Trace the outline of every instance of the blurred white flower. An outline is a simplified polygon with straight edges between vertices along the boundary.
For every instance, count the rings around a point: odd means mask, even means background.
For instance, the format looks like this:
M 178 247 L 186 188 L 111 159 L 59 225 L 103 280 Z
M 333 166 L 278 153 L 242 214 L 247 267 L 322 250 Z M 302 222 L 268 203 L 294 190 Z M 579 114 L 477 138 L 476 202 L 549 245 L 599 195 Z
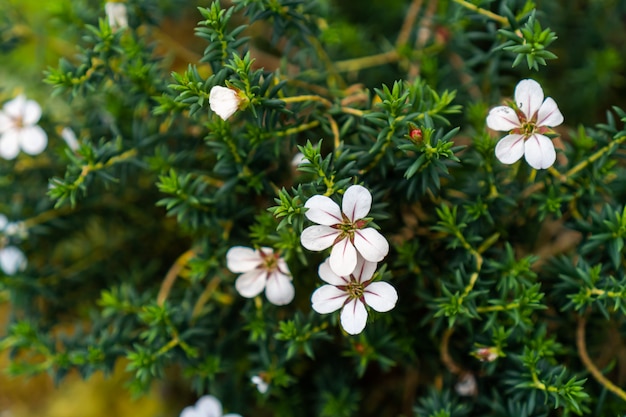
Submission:
M 473 396 L 477 395 L 478 391 L 477 383 L 475 378 L 472 373 L 467 372 L 460 376 L 458 381 L 455 385 L 455 390 L 459 396 Z
M 229 118 L 239 109 L 242 102 L 242 99 L 237 91 L 231 88 L 219 86 L 215 86 L 210 89 L 209 102 L 211 110 L 224 120 Z
M 17 272 L 25 269 L 27 265 L 27 260 L 25 256 L 21 250 L 14 246 L 7 246 L 0 249 L 0 268 L 5 274 L 9 275 L 13 275 Z
M 107 2 L 105 5 L 105 12 L 107 16 L 109 25 L 113 29 L 123 29 L 128 27 L 127 8 L 124 3 L 116 2 Z
M 291 164 L 293 168 L 298 168 L 300 164 L 307 162 L 309 162 L 305 157 L 303 153 L 299 152 L 295 154 L 292 159 Z
M 290 271 L 284 259 L 273 252 L 271 248 L 264 247 L 259 250 L 255 250 L 247 247 L 236 246 L 229 249 L 226 255 L 228 269 L 235 273 L 242 273 L 235 282 L 235 286 L 240 295 L 247 298 L 253 298 L 265 290 L 266 297 L 273 305 L 286 305 L 293 300 L 295 292 Z
M 7 236 L 18 236 L 24 239 L 27 235 L 27 230 L 25 226 L 24 222 L 9 222 L 7 217 L 0 213 L 0 234 L 3 234 Z
M 366 188 L 359 185 L 353 185 L 347 189 L 344 195 L 341 208 L 327 196 L 317 195 L 310 198 L 305 204 L 306 211 L 305 216 L 310 220 L 319 224 L 305 229 L 301 236 L 301 243 L 307 249 L 314 251 L 321 251 L 333 245 L 330 257 L 330 266 L 336 275 L 347 276 L 353 272 L 357 264 L 357 252 L 369 262 L 379 262 L 388 254 L 389 248 L 388 242 L 375 228 L 365 227 L 370 221 L 364 217 L 370 212 L 372 196 Z
M 68 127 L 64 127 L 61 132 L 60 135 L 67 145 L 72 151 L 76 151 L 79 147 L 79 143 L 76 135 L 72 129 Z
M 5 103 L 0 113 L 0 157 L 7 159 L 15 159 L 19 153 L 20 149 L 26 153 L 32 155 L 36 155 L 42 152 L 46 148 L 48 140 L 46 132 L 36 123 L 41 119 L 42 110 L 38 103 L 32 100 L 28 100 L 24 95 L 20 95 L 15 98 Z
M 329 258 L 319 266 L 319 277 L 330 285 L 322 285 L 312 295 L 312 308 L 321 315 L 333 312 L 341 308 L 341 325 L 346 332 L 352 335 L 361 333 L 366 325 L 368 315 L 366 305 L 379 312 L 387 312 L 394 308 L 398 298 L 395 288 L 386 282 L 372 282 L 372 278 L 376 270 L 377 264 L 365 260 L 359 256 L 357 260 L 356 269 L 350 274 L 346 276 L 340 276 L 331 270 Z
M 189 406 L 183 409 L 179 417 L 241 417 L 241 415 L 232 413 L 224 415 L 221 413 L 223 412 L 221 402 L 216 397 L 209 395 L 205 395 L 198 399 L 198 400 L 194 406 Z
M 269 387 L 269 384 L 259 375 L 255 375 L 251 377 L 251 381 L 256 387 L 259 392 L 259 393 L 264 394 L 268 391 Z
M 504 164 L 513 164 L 524 156 L 528 164 L 535 169 L 546 169 L 553 165 L 556 159 L 556 154 L 554 146 L 550 138 L 544 135 L 551 130 L 550 128 L 560 125 L 564 119 L 554 100 L 549 97 L 544 100 L 544 94 L 540 85 L 532 79 L 527 79 L 519 82 L 515 90 L 515 99 L 516 109 L 508 106 L 499 106 L 492 109 L 489 113 L 486 121 L 489 128 L 499 131 L 509 131 L 508 135 L 502 138 L 497 144 L 495 150 L 496 157 Z

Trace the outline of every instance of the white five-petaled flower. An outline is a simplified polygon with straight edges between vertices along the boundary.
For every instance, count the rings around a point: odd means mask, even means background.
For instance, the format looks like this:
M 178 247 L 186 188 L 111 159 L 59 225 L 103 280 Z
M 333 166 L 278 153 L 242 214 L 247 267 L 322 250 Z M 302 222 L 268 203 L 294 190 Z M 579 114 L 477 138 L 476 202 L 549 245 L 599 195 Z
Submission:
M 33 155 L 39 154 L 46 148 L 48 140 L 46 132 L 37 124 L 42 114 L 42 110 L 38 103 L 32 100 L 28 100 L 24 95 L 20 95 L 6 103 L 0 112 L 0 157 L 7 159 L 15 159 L 21 149 L 28 154 Z
M 271 248 L 264 247 L 259 250 L 255 250 L 247 247 L 236 246 L 229 249 L 226 256 L 228 269 L 235 273 L 242 273 L 235 282 L 235 286 L 240 295 L 247 298 L 253 298 L 265 290 L 266 297 L 273 305 L 286 305 L 293 300 L 295 292 L 290 272 L 285 260 L 273 252 Z
M 517 109 L 506 106 L 499 106 L 492 109 L 487 116 L 487 124 L 489 128 L 499 131 L 506 131 L 510 133 L 498 142 L 495 150 L 496 156 L 503 164 L 510 164 L 514 163 L 524 156 L 529 165 L 536 169 L 546 169 L 553 165 L 556 159 L 556 154 L 554 146 L 550 138 L 544 135 L 554 127 L 560 125 L 564 119 L 554 100 L 549 97 L 544 100 L 544 94 L 540 85 L 535 80 L 527 79 L 519 82 L 515 90 L 515 102 Z
M 224 415 L 221 403 L 216 397 L 210 395 L 206 395 L 199 398 L 195 405 L 186 407 L 181 411 L 180 417 L 241 417 L 241 415 L 232 413 Z
M 344 195 L 341 208 L 329 197 L 318 195 L 311 197 L 305 204 L 306 211 L 305 216 L 310 220 L 319 224 L 307 228 L 302 232 L 301 242 L 304 247 L 313 251 L 321 251 L 333 245 L 330 257 L 330 266 L 336 275 L 347 276 L 354 271 L 357 264 L 357 251 L 366 260 L 372 262 L 379 262 L 388 254 L 389 245 L 386 239 L 376 230 L 370 227 L 365 227 L 369 221 L 365 217 L 370 211 L 372 200 L 370 192 L 365 188 L 359 185 L 353 185 L 347 189 Z
M 350 275 L 340 276 L 332 270 L 328 259 L 320 265 L 318 273 L 321 279 L 330 284 L 319 287 L 312 295 L 312 309 L 321 314 L 327 314 L 342 308 L 341 317 L 341 325 L 346 332 L 352 335 L 361 333 L 366 325 L 368 315 L 366 305 L 379 312 L 387 312 L 394 308 L 398 298 L 395 288 L 386 282 L 373 282 L 372 278 L 376 270 L 377 264 L 373 262 L 368 262 L 359 256 L 355 270 Z
M 220 86 L 215 86 L 210 89 L 209 102 L 211 110 L 224 120 L 226 120 L 232 116 L 242 105 L 242 98 L 239 93 L 239 92 L 231 88 Z
M 105 5 L 105 12 L 107 16 L 109 25 L 113 29 L 123 29 L 128 27 L 127 7 L 124 3 L 116 2 L 107 2 Z

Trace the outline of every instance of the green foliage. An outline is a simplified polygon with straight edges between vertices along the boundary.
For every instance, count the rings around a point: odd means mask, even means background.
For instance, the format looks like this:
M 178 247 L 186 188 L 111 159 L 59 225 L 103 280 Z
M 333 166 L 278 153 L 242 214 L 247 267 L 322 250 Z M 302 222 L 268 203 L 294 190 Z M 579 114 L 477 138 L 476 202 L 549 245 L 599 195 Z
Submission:
M 124 362 L 130 391 L 138 395 L 167 379 L 181 392 L 216 395 L 228 410 L 244 415 L 307 416 L 417 416 L 422 417 L 620 415 L 626 411 L 622 365 L 626 300 L 626 187 L 624 94 L 605 103 L 605 91 L 621 88 L 623 18 L 603 2 L 474 1 L 357 3 L 319 0 L 241 0 L 200 4 L 163 0 L 125 2 L 129 27 L 112 27 L 99 4 L 83 1 L 72 15 L 58 16 L 81 36 L 45 75 L 44 83 L 23 87 L 42 91 L 43 117 L 37 122 L 49 135 L 45 153 L 0 160 L 0 237 L 0 269 L 8 251 L 18 247 L 28 259 L 26 268 L 0 272 L 0 299 L 10 302 L 10 320 L 0 339 L 0 350 L 11 352 L 10 374 L 49 373 L 59 383 L 71 371 L 86 377 Z M 368 285 L 391 284 L 399 297 L 390 312 L 384 305 L 369 304 L 365 330 L 356 336 L 346 333 L 341 310 L 319 315 L 312 307 L 312 294 L 324 284 L 318 269 L 331 250 L 310 251 L 301 244 L 302 231 L 314 225 L 307 200 L 322 195 L 342 207 L 349 187 L 358 183 L 372 193 L 371 208 L 358 220 L 330 211 L 340 224 L 329 225 L 351 242 L 355 242 L 354 228 L 373 227 L 391 244 Z M 488 130 L 485 120 L 491 108 L 511 101 L 516 83 L 531 71 L 566 116 L 563 126 L 532 132 L 551 136 L 558 158 L 549 169 L 534 170 L 523 160 L 506 166 L 495 155 L 496 144 L 505 134 Z M 242 297 L 250 261 L 228 258 L 233 246 L 264 250 L 257 278 L 265 284 L 272 278 L 264 268 L 289 276 L 296 297 L 285 305 L 272 305 L 269 286 Z M 14 6 L 0 5 L 0 54 L 9 61 L 25 43 L 24 19 Z M 222 87 L 234 113 L 222 119 L 213 88 Z M 340 282 L 335 288 L 366 300 L 373 293 Z M 66 145 L 61 132 L 65 126 L 75 131 L 79 146 Z M 18 93 L 0 81 L 0 103 L 6 103 Z M 608 26 L 586 24 L 605 16 Z

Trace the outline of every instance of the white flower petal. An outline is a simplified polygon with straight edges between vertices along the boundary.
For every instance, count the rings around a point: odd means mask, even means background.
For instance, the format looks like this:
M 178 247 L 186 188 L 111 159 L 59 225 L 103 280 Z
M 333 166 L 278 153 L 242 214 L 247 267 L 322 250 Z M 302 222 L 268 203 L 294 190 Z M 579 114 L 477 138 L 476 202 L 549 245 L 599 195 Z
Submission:
M 7 226 L 9 223 L 8 219 L 5 215 L 1 214 L 0 215 L 0 231 L 4 231 Z
M 540 84 L 530 78 L 519 82 L 516 87 L 515 92 L 515 102 L 522 112 L 526 115 L 527 119 L 531 119 L 533 116 L 539 109 L 544 99 L 544 94 Z
M 269 387 L 269 384 L 262 379 L 259 375 L 255 375 L 251 377 L 251 381 L 256 387 L 259 392 L 259 393 L 264 394 L 268 391 Z
M 196 403 L 195 408 L 199 415 L 203 417 L 222 417 L 222 406 L 220 401 L 216 397 L 209 395 L 203 395 Z
M 357 260 L 357 264 L 352 274 L 358 281 L 359 283 L 363 283 L 370 280 L 373 276 L 376 270 L 377 266 L 377 262 L 372 262 L 366 261 L 362 256 L 358 256 Z
M 78 149 L 79 147 L 79 143 L 77 139 L 77 137 L 75 133 L 72 129 L 68 127 L 64 127 L 61 132 L 60 135 L 62 138 L 66 143 L 70 149 L 74 151 Z
M 311 298 L 312 307 L 317 313 L 326 314 L 336 311 L 343 306 L 349 295 L 344 291 L 332 285 L 323 285 L 314 291 Z
M 565 120 L 557 105 L 555 101 L 549 96 L 543 103 L 540 108 L 538 112 L 538 116 L 536 124 L 538 126 L 544 126 L 553 127 L 558 126 Z
M 512 134 L 504 137 L 497 143 L 495 150 L 496 157 L 504 164 L 512 164 L 519 160 L 524 154 L 524 135 Z
M 11 160 L 16 158 L 19 153 L 19 132 L 15 129 L 4 132 L 0 137 L 0 156 L 4 159 Z
M 389 244 L 385 238 L 376 230 L 372 228 L 364 228 L 366 229 L 356 230 L 354 236 L 354 244 L 359 252 L 367 261 L 374 262 L 379 262 L 389 253 Z
M 318 272 L 319 275 L 322 280 L 329 284 L 337 286 L 343 285 L 347 285 L 349 281 L 345 278 L 338 275 L 332 270 L 330 266 L 330 261 L 328 257 L 319 267 Z
M 339 231 L 328 226 L 320 225 L 318 226 L 311 226 L 302 231 L 301 238 L 301 244 L 307 249 L 313 251 L 321 251 L 333 245 L 334 241 L 340 233 Z
M 215 86 L 210 90 L 209 101 L 211 110 L 224 120 L 226 120 L 232 116 L 239 108 L 240 100 L 236 91 L 227 87 Z
M 227 267 L 232 273 L 241 273 L 253 270 L 263 263 L 263 260 L 259 252 L 250 248 L 239 246 L 231 247 L 226 255 Z
M 295 294 L 295 290 L 289 276 L 276 271 L 268 277 L 265 289 L 266 298 L 273 304 L 279 306 L 289 304 L 293 299 Z
M 556 159 L 556 152 L 553 143 L 547 136 L 536 134 L 526 140 L 524 157 L 530 166 L 536 169 L 546 169 L 553 165 Z
M 3 112 L 0 111 L 0 134 L 9 130 L 12 130 L 16 128 L 16 125 L 13 119 Z
M 286 275 L 291 275 L 289 268 L 285 260 L 281 257 L 280 256 L 277 260 L 277 269 L 282 273 Z
M 233 413 L 229 413 L 227 414 L 226 414 L 220 417 L 243 417 L 239 414 Z
M 378 312 L 385 312 L 389 311 L 395 307 L 398 298 L 398 294 L 394 287 L 386 282 L 373 282 L 365 288 L 364 297 L 366 304 Z
M 23 252 L 16 247 L 12 246 L 8 246 L 0 250 L 0 268 L 5 274 L 9 275 L 13 275 L 19 270 L 24 270 L 27 264 L 27 260 Z
M 353 272 L 357 264 L 357 252 L 354 246 L 347 237 L 334 245 L 329 258 L 329 264 L 333 272 L 337 275 L 347 277 Z
M 301 164 L 309 162 L 305 157 L 303 153 L 301 152 L 297 152 L 293 157 L 291 161 L 291 164 L 293 168 L 298 168 Z
M 197 411 L 194 407 L 190 406 L 186 406 L 181 412 L 179 416 L 180 417 L 202 417 Z
M 498 131 L 509 131 L 513 129 L 517 128 L 521 126 L 521 124 L 515 110 L 510 107 L 504 106 L 499 106 L 492 109 L 489 113 L 486 120 L 487 126 L 491 129 Z
M 357 299 L 353 299 L 345 305 L 341 313 L 341 324 L 343 328 L 348 334 L 355 335 L 361 333 L 365 327 L 367 322 L 367 312 L 363 303 Z
M 236 290 L 238 291 L 240 295 L 246 298 L 252 298 L 260 294 L 266 286 L 268 272 L 265 269 L 259 268 L 246 272 L 237 278 L 235 285 Z
M 335 202 L 328 197 L 320 195 L 316 195 L 307 200 L 304 207 L 308 209 L 307 210 L 304 215 L 310 220 L 321 225 L 329 226 L 342 223 L 343 220 L 340 208 Z
M 348 188 L 344 194 L 342 202 L 342 211 L 352 222 L 365 217 L 371 209 L 372 197 L 371 193 L 364 187 L 359 185 L 353 185 Z
M 24 110 L 26 105 L 26 98 L 22 93 L 10 101 L 6 102 L 2 110 L 8 116 L 13 119 L 22 119 L 24 114 Z
M 19 133 L 19 143 L 22 150 L 29 155 L 37 155 L 44 151 L 47 145 L 48 141 L 46 132 L 40 127 L 35 125 L 33 126 L 27 126 L 21 129 Z
M 105 5 L 105 12 L 108 18 L 109 26 L 113 29 L 124 28 L 128 27 L 127 9 L 125 3 L 113 2 L 107 2 Z
M 29 126 L 34 125 L 40 120 L 42 112 L 41 106 L 33 100 L 25 100 L 24 104 L 22 116 L 22 122 L 24 126 Z

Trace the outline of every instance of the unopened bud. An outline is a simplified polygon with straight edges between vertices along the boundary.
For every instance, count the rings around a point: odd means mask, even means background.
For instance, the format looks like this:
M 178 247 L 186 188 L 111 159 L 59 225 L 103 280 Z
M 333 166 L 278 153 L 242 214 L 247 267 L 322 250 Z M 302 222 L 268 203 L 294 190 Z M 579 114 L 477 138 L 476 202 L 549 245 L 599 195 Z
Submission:
M 415 127 L 411 129 L 409 135 L 410 139 L 415 142 L 420 142 L 422 139 L 423 135 L 422 130 L 416 127 Z
M 498 356 L 497 348 L 493 347 L 483 347 L 473 351 L 472 355 L 482 362 L 492 362 L 496 360 Z

